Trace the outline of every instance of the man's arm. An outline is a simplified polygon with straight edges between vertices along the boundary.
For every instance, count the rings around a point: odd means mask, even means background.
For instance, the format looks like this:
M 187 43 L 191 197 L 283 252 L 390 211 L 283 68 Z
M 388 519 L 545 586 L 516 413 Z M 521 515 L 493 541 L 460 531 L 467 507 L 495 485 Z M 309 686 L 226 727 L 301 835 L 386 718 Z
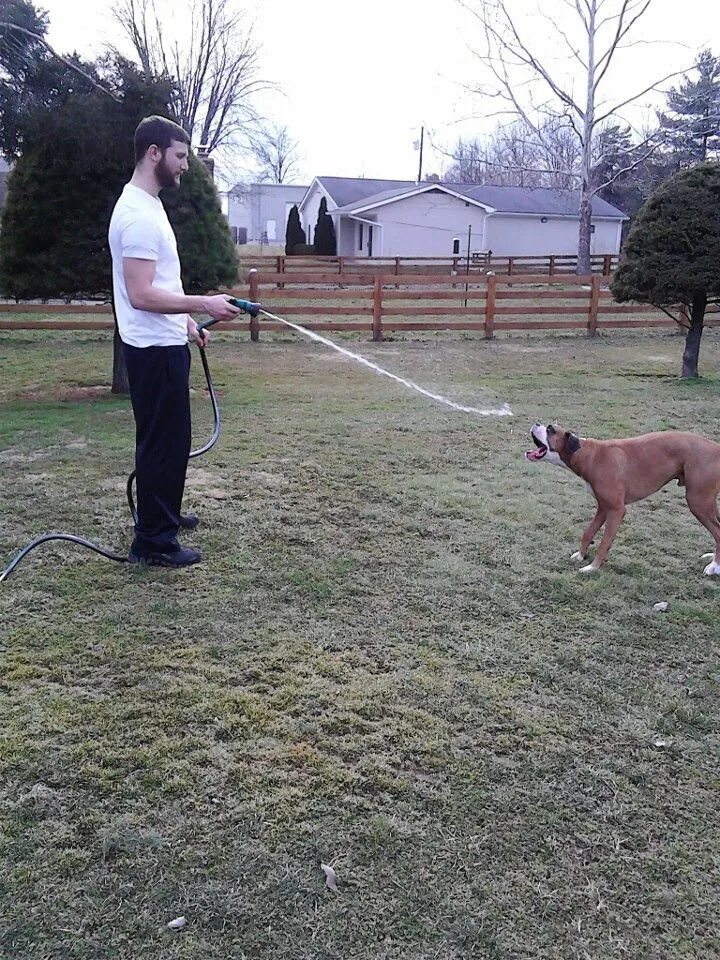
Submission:
M 218 320 L 232 320 L 240 311 L 230 303 L 227 295 L 201 296 L 193 296 L 160 289 L 153 286 L 156 268 L 156 261 L 131 258 L 123 258 L 123 270 L 128 297 L 133 308 L 150 312 L 168 314 L 180 314 L 194 312 L 203 312 Z

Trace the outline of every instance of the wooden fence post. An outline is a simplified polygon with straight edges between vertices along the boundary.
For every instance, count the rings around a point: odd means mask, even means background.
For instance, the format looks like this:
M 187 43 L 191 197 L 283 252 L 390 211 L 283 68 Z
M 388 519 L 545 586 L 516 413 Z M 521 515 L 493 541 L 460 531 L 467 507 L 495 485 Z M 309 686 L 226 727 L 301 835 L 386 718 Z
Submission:
M 492 272 L 488 272 L 487 277 L 486 303 L 485 310 L 485 324 L 484 333 L 485 339 L 493 339 L 494 335 L 495 302 L 496 294 L 496 275 Z
M 511 255 L 508 258 L 508 267 L 507 272 L 508 276 L 513 276 L 514 259 Z
M 600 276 L 594 273 L 591 278 L 590 302 L 589 305 L 587 331 L 589 337 L 595 337 L 597 330 L 599 307 L 600 283 Z
M 374 282 L 373 309 L 372 336 L 373 341 L 381 341 L 383 338 L 382 321 L 382 301 L 383 279 L 382 274 L 376 274 Z
M 549 262 L 549 276 L 555 276 L 555 255 L 550 255 Z
M 249 300 L 252 302 L 258 302 L 258 273 L 257 269 L 252 269 L 249 273 Z M 251 341 L 256 342 L 259 340 L 259 322 L 258 317 L 251 317 L 249 326 Z

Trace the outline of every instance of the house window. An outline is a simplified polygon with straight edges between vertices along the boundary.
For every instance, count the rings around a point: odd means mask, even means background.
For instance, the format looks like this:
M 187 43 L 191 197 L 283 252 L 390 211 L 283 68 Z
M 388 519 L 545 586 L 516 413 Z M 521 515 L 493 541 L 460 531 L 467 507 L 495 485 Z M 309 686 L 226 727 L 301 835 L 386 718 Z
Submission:
M 363 230 L 364 224 L 359 222 L 359 246 L 358 248 L 361 252 L 363 248 Z

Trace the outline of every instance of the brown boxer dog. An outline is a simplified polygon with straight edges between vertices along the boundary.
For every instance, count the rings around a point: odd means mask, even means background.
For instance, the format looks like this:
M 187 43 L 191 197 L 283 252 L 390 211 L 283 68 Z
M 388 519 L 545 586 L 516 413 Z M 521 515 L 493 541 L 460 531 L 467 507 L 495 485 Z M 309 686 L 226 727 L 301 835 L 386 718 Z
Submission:
M 605 560 L 626 511 L 626 505 L 646 498 L 673 480 L 685 488 L 686 501 L 692 514 L 711 534 L 715 541 L 715 552 L 704 556 L 713 560 L 703 569 L 706 575 L 720 575 L 720 520 L 716 499 L 720 490 L 720 444 L 691 433 L 671 431 L 652 433 L 626 439 L 604 440 L 582 438 L 556 424 L 545 426 L 536 422 L 530 432 L 536 448 L 525 454 L 527 461 L 546 462 L 567 467 L 587 482 L 597 502 L 597 511 L 582 535 L 580 548 L 571 559 L 585 560 L 594 537 L 604 524 L 605 530 L 594 560 L 579 569 L 583 573 L 595 573 Z

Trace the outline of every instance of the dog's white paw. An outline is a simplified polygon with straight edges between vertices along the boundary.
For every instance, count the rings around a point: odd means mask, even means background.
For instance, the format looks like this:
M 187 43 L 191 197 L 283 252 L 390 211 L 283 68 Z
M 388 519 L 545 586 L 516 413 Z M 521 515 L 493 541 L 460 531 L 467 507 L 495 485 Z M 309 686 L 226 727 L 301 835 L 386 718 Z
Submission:
M 575 551 L 571 556 L 570 559 L 574 561 L 583 561 L 586 559 L 587 555 L 579 551 Z
M 711 552 L 709 553 L 704 553 L 701 557 L 702 560 L 714 560 L 715 553 Z
M 715 562 L 713 558 L 713 562 L 707 565 L 704 570 L 704 574 L 710 576 L 716 575 L 720 575 L 720 564 Z
M 600 569 L 592 564 L 588 564 L 580 568 L 579 572 L 583 574 L 596 574 Z

